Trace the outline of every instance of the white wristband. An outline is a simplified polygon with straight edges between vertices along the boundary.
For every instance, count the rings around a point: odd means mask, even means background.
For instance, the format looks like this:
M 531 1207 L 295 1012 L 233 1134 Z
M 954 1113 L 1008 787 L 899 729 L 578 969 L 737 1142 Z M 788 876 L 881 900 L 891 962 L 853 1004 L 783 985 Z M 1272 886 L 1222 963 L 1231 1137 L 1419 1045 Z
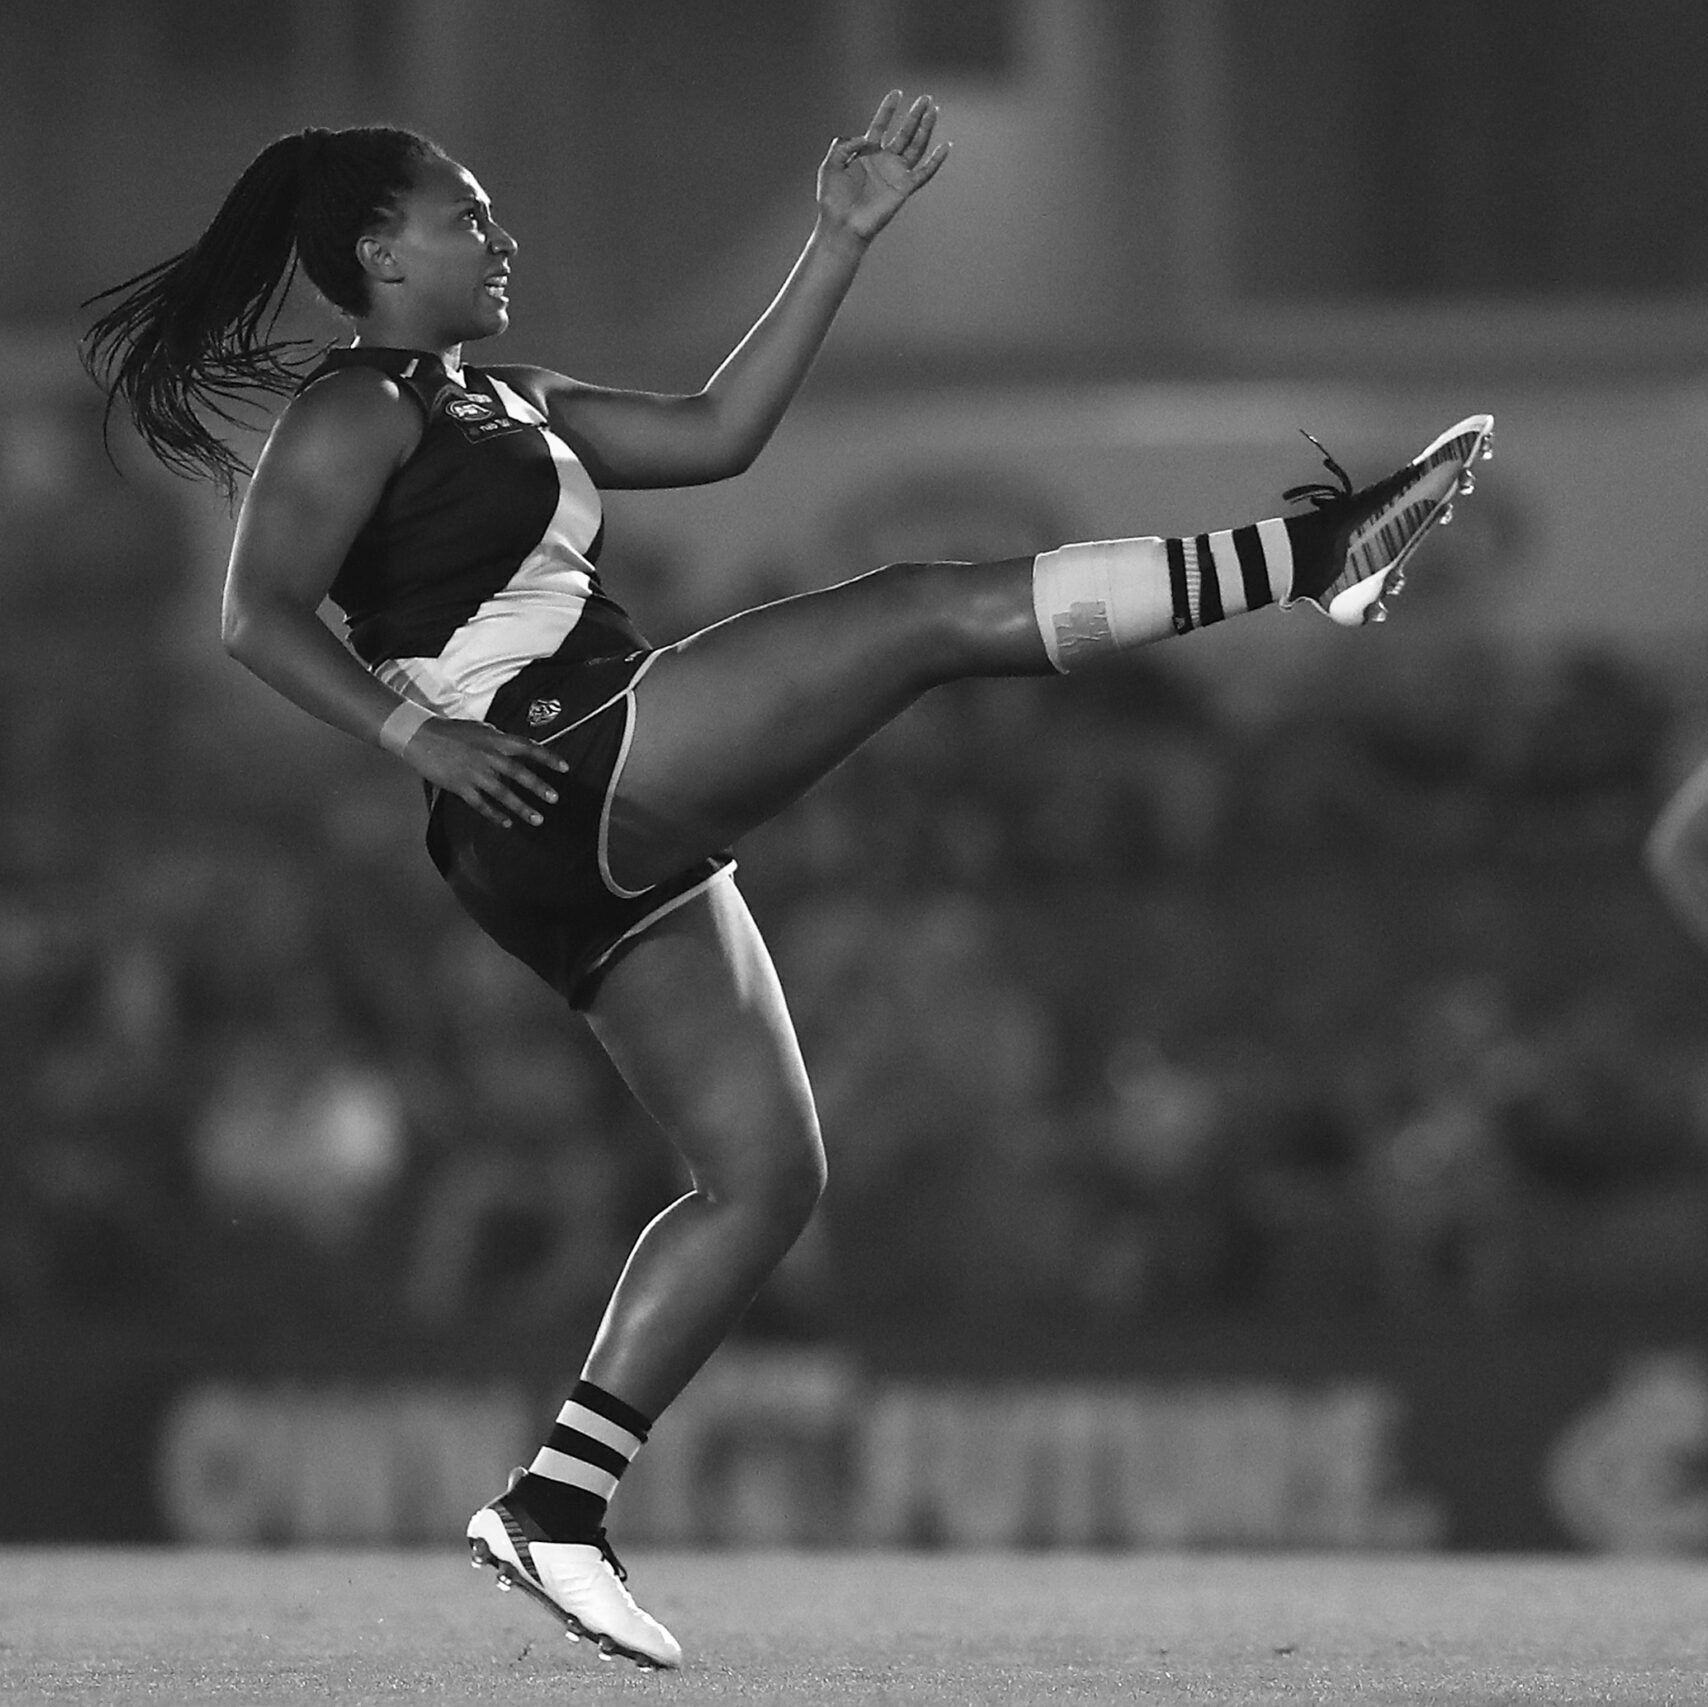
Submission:
M 400 756 L 410 740 L 424 723 L 431 720 L 435 714 L 422 705 L 406 699 L 400 702 L 384 721 L 378 733 L 379 746 Z

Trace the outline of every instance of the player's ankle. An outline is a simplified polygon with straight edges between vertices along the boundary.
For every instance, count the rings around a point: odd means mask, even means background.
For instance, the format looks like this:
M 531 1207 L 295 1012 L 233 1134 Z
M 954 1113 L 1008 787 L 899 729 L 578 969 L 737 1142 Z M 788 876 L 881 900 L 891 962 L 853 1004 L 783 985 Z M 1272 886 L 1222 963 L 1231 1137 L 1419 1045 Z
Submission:
M 561 1543 L 592 1543 L 602 1529 L 608 1501 L 584 1490 L 528 1471 L 504 1497 L 504 1504 L 517 1518 L 539 1533 L 536 1538 Z
M 645 1442 L 653 1420 L 584 1377 L 576 1384 L 539 1452 L 505 1497 L 505 1505 L 520 1518 L 524 1517 L 541 1531 L 540 1539 L 569 1543 L 594 1542 L 602 1530 L 606 1507 L 629 1463 Z

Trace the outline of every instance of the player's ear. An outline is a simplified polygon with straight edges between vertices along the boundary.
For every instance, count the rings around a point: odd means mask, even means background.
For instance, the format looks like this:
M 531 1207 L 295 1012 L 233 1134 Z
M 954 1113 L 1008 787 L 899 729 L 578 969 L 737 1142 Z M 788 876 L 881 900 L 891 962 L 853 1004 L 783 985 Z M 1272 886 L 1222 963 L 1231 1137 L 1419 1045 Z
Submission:
M 403 277 L 403 270 L 384 234 L 370 233 L 358 239 L 356 253 L 359 264 L 370 277 L 381 283 L 399 283 Z

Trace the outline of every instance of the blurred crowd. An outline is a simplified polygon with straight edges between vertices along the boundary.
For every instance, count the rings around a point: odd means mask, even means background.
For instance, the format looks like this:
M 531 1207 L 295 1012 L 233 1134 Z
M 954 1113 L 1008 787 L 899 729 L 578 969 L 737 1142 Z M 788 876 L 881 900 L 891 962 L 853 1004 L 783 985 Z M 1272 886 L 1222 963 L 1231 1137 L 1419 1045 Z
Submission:
M 1497 642 L 1419 638 L 1355 649 L 1258 716 L 1236 715 L 1162 646 L 1117 673 L 1060 683 L 969 682 L 934 693 L 741 850 L 743 885 L 779 960 L 820 1100 L 832 1170 L 822 1214 L 753 1312 L 754 1333 L 807 1337 L 871 1334 L 920 1320 L 1112 1334 L 1199 1315 L 1518 1319 L 1565 1310 L 1708 1303 L 1708 961 L 1662 909 L 1640 865 L 1678 715 L 1669 688 L 1608 653 L 1509 654 Z M 36 510 L 18 501 L 6 545 L 5 814 L 0 830 L 0 1010 L 8 1141 L 0 1149 L 0 1325 L 130 1321 L 287 1350 L 365 1334 L 392 1347 L 476 1336 L 491 1345 L 589 1326 L 638 1226 L 682 1186 L 678 1166 L 574 1017 L 462 918 L 420 851 L 421 797 L 395 763 L 295 721 L 259 745 L 230 720 L 233 666 L 184 663 L 181 519 L 143 487 L 73 506 L 48 476 Z M 93 571 L 90 552 L 121 523 L 136 549 Z

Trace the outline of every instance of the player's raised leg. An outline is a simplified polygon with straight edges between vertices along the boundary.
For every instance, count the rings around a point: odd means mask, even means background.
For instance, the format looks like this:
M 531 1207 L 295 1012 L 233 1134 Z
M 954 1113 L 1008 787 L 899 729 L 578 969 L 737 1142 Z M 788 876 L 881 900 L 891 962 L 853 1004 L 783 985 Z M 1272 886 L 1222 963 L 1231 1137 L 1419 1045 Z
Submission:
M 1470 465 L 1489 450 L 1493 420 L 1482 414 L 1456 424 L 1389 477 L 1359 492 L 1331 457 L 1326 458 L 1339 483 L 1293 487 L 1285 497 L 1312 505 L 1305 513 L 1179 538 L 1145 537 L 1071 545 L 1030 558 L 983 564 L 895 564 L 844 584 L 745 612 L 661 652 L 636 688 L 637 716 L 611 812 L 609 854 L 612 876 L 625 887 L 644 888 L 764 821 L 817 780 L 926 689 L 954 678 L 1066 671 L 1269 604 L 1311 603 L 1346 627 L 1381 619 L 1429 528 L 1446 517 L 1456 492 L 1469 489 Z

